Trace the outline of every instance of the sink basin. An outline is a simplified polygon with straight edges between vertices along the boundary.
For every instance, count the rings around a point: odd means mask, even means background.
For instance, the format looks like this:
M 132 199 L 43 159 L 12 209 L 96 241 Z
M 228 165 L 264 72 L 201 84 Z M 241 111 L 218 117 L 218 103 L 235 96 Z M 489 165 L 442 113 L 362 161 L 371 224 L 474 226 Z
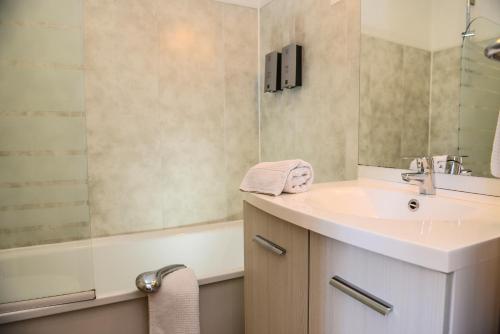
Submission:
M 284 220 L 309 230 L 340 241 L 381 254 L 438 271 L 449 273 L 492 257 L 500 257 L 500 197 L 486 196 L 438 189 L 435 195 L 420 195 L 416 186 L 406 184 L 366 179 L 327 183 L 314 185 L 309 192 L 298 194 L 286 194 L 276 197 L 257 194 L 247 194 L 246 201 L 257 208 Z
M 413 192 L 391 189 L 383 189 L 366 186 L 355 186 L 324 187 L 305 195 L 305 202 L 314 207 L 328 210 L 335 214 L 342 214 L 370 218 L 397 220 L 403 221 L 410 220 L 440 220 L 457 221 L 480 215 L 480 210 L 476 204 L 467 201 L 452 199 L 439 196 L 420 195 Z M 409 202 L 416 203 L 418 207 L 413 206 L 410 210 Z

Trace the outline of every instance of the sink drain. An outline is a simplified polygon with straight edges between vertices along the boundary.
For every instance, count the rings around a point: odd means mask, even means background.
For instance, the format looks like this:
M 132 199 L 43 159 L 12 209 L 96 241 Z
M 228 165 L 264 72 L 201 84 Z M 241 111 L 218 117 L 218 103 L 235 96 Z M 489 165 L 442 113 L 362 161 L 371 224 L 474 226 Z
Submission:
M 418 209 L 420 205 L 418 200 L 416 199 L 412 199 L 408 202 L 408 206 L 409 210 L 413 212 L 418 210 Z

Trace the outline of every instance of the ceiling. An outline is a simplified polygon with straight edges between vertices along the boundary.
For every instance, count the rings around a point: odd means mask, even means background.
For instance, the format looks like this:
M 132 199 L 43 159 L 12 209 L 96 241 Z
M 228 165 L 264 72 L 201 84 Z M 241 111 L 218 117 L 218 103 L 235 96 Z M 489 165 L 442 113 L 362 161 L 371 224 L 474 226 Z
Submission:
M 249 7 L 256 8 L 260 8 L 264 6 L 272 0 L 215 0 L 215 1 L 233 4 Z

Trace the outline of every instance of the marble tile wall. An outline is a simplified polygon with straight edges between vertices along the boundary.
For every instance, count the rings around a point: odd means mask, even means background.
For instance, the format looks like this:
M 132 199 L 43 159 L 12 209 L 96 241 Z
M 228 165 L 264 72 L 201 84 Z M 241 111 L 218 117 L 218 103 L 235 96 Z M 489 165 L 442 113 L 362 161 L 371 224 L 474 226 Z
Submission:
M 84 178 L 88 174 L 88 194 L 93 236 L 101 236 L 166 228 L 175 226 L 241 218 L 241 196 L 238 185 L 246 170 L 259 160 L 259 139 L 257 93 L 257 10 L 206 0 L 165 1 L 155 0 L 128 0 L 120 1 L 85 0 L 82 5 L 84 10 L 82 70 L 85 74 L 84 89 L 70 91 L 84 93 L 80 99 L 82 107 L 65 110 L 78 111 L 85 117 L 88 169 L 77 170 Z M 317 182 L 356 177 L 357 149 L 359 38 L 359 0 L 343 0 L 333 6 L 326 0 L 291 1 L 275 0 L 262 10 L 261 24 L 262 54 L 293 41 L 303 44 L 305 48 L 304 87 L 262 97 L 262 159 L 270 160 L 298 157 L 311 161 L 316 168 Z M 64 240 L 65 230 L 51 230 L 54 240 Z M 56 210 L 59 217 L 65 217 L 61 210 Z M 87 182 L 83 194 L 87 196 Z
M 448 154 L 453 155 L 458 154 L 458 148 L 459 142 L 458 138 L 460 93 L 460 73 L 461 51 L 461 47 L 455 47 L 433 52 L 432 77 L 430 133 L 430 153 L 433 155 L 439 155 Z
M 211 0 L 132 0 L 116 1 L 86 0 L 85 5 L 85 35 L 86 97 L 89 179 L 89 196 L 93 236 L 99 236 L 166 228 L 176 226 L 239 218 L 241 214 L 241 195 L 237 189 L 246 169 L 258 161 L 257 69 L 257 10 L 221 3 Z
M 356 178 L 358 135 L 359 54 L 360 14 L 360 0 L 342 0 L 333 5 L 330 0 L 274 0 L 261 9 L 260 26 L 261 60 L 269 52 L 280 49 L 289 43 L 296 42 L 304 47 L 303 64 L 303 87 L 285 90 L 277 93 L 267 93 L 262 95 L 260 108 L 261 116 L 261 148 L 262 160 L 267 161 L 296 158 L 301 158 L 312 163 L 315 170 L 315 177 L 317 182 Z M 263 66 L 261 66 L 261 80 L 263 77 Z
M 400 168 L 408 168 L 408 160 L 400 158 L 427 155 L 428 150 L 431 155 L 458 154 L 459 103 L 460 97 L 460 47 L 456 47 L 430 52 L 387 41 L 367 35 L 362 35 L 361 67 L 360 148 L 360 164 Z
M 359 161 L 363 165 L 403 168 L 408 166 L 409 160 L 402 157 L 421 156 L 425 155 L 428 149 L 431 52 L 395 43 L 367 35 L 362 34 L 361 60 L 360 116 Z

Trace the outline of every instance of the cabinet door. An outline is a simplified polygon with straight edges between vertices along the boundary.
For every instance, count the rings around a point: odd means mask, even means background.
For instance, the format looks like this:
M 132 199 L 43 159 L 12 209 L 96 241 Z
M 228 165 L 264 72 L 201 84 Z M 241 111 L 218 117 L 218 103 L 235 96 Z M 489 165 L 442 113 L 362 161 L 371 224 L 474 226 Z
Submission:
M 245 334 L 306 334 L 308 329 L 308 231 L 263 212 L 245 202 L 244 207 L 245 277 Z
M 446 321 L 447 275 L 410 264 L 358 248 L 311 232 L 310 237 L 310 303 L 309 318 L 310 334 L 422 334 L 447 333 Z M 329 283 L 335 275 L 361 289 L 384 302 L 392 305 L 392 311 L 385 316 Z M 363 300 L 369 304 L 373 299 Z

